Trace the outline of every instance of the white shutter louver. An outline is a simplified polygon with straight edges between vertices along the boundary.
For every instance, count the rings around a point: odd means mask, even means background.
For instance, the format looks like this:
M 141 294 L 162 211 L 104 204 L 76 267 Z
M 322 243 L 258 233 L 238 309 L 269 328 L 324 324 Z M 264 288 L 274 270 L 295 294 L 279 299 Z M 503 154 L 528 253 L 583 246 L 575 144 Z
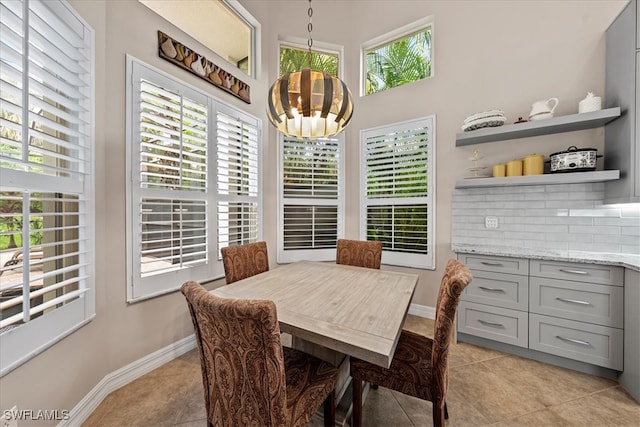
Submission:
M 130 130 L 127 154 L 132 173 L 128 183 L 129 199 L 128 233 L 130 237 L 128 269 L 130 280 L 126 297 L 129 302 L 139 301 L 178 290 L 182 283 L 191 280 L 203 282 L 219 278 L 224 273 L 219 247 L 257 241 L 260 235 L 259 184 L 260 150 L 260 120 L 219 102 L 207 93 L 196 89 L 169 75 L 153 69 L 129 56 L 127 60 L 127 75 L 131 78 L 127 96 L 129 109 L 128 126 Z
M 218 251 L 223 247 L 254 242 L 258 239 L 258 163 L 259 159 L 258 146 L 259 131 L 255 120 L 230 114 L 232 112 L 221 109 L 217 115 L 217 189 L 219 201 L 217 205 L 218 225 Z
M 363 154 L 363 164 L 366 171 L 363 180 L 363 192 L 364 196 L 363 211 L 364 237 L 368 240 L 378 240 L 383 242 L 383 258 L 386 252 L 386 263 L 414 266 L 425 268 L 431 266 L 433 257 L 433 182 L 434 177 L 433 162 L 433 118 L 428 118 L 364 131 L 362 144 Z M 398 255 L 389 255 L 394 251 Z
M 140 212 L 138 216 L 140 277 L 144 278 L 172 271 L 204 265 L 208 262 L 208 216 L 206 195 L 208 190 L 208 119 L 209 109 L 206 100 L 196 101 L 174 89 L 166 88 L 141 77 L 137 82 L 139 97 L 139 155 L 138 159 Z
M 283 136 L 281 142 L 282 181 L 280 214 L 282 219 L 281 241 L 282 241 L 283 262 L 299 259 L 324 259 L 335 254 L 336 243 L 341 227 L 340 217 L 342 200 L 341 171 L 343 137 L 312 140 Z M 317 251 L 318 255 L 311 255 L 310 250 Z M 307 251 L 304 255 L 301 251 Z
M 0 328 L 2 371 L 1 375 L 34 355 L 37 349 L 45 348 L 80 326 L 94 315 L 93 276 L 93 87 L 93 32 L 65 1 L 15 1 L 0 2 L 0 300 Z M 19 333 L 4 333 L 18 328 Z

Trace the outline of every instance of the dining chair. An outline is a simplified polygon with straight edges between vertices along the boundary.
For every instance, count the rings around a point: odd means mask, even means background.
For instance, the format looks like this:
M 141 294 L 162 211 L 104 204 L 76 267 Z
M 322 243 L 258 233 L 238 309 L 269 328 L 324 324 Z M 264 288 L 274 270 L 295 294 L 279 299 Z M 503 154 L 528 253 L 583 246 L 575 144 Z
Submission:
M 336 263 L 340 264 L 379 269 L 380 269 L 382 249 L 382 242 L 378 241 L 369 241 L 342 239 L 337 239 Z
M 452 337 L 455 316 L 460 296 L 464 289 L 472 281 L 472 275 L 466 266 L 455 259 L 450 259 L 447 264 L 441 283 L 437 300 L 434 333 L 434 339 L 406 330 L 402 331 L 389 369 L 352 357 L 350 361 L 350 370 L 353 381 L 353 403 L 352 426 L 357 427 L 361 426 L 362 408 L 362 381 L 397 391 L 415 397 L 432 402 L 433 425 L 437 427 L 444 427 L 444 420 L 449 418 L 445 399 L 448 385 L 448 364 L 449 348 Z
M 269 270 L 267 245 L 265 241 L 260 241 L 243 245 L 228 246 L 221 249 L 222 256 L 226 280 L 227 285 L 243 279 Z
M 197 346 L 201 363 L 208 426 L 306 426 L 324 401 L 324 426 L 333 426 L 335 422 L 335 390 L 337 379 L 337 369 L 329 364 L 303 352 L 282 346 L 275 303 L 269 300 L 230 299 L 217 297 L 196 282 L 190 281 L 182 285 L 181 290 L 187 301 L 194 327 Z

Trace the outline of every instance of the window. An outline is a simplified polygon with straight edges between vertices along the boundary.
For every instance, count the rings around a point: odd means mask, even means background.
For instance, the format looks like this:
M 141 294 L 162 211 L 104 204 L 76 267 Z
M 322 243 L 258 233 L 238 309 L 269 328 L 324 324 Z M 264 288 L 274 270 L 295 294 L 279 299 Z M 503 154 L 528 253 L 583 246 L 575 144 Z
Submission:
M 432 37 L 433 31 L 432 20 L 429 16 L 390 33 L 377 38 L 363 45 L 363 68 L 364 72 L 362 93 L 367 95 L 384 91 L 388 89 L 427 78 L 432 76 Z
M 298 47 L 285 45 L 280 45 L 280 76 L 288 72 L 298 71 L 305 68 L 310 68 L 313 70 L 324 71 L 333 76 L 338 76 L 338 72 L 339 58 L 337 53 L 323 52 L 312 50 L 311 55 L 311 67 L 309 67 L 309 50 Z
M 287 137 L 279 133 L 279 167 L 280 175 L 278 237 L 278 262 L 293 262 L 299 260 L 335 260 L 336 239 L 343 234 L 344 200 L 344 133 L 334 138 L 313 140 L 302 138 Z M 290 38 L 280 44 L 280 75 L 309 67 L 308 49 L 306 40 Z M 325 71 L 337 77 L 340 70 L 341 47 L 315 42 L 318 49 L 312 51 L 311 62 L 313 70 Z
M 361 181 L 361 239 L 383 241 L 382 262 L 386 264 L 431 269 L 435 269 L 434 248 L 435 198 L 434 191 L 435 172 L 434 168 L 435 150 L 434 130 L 435 124 L 435 116 L 390 125 L 361 131 L 361 159 L 363 174 Z
M 260 125 L 258 120 L 218 102 L 212 97 L 128 57 L 127 64 L 131 85 L 128 89 L 130 140 L 128 144 L 128 155 L 132 173 L 129 185 L 128 232 L 130 282 L 128 286 L 128 301 L 135 301 L 177 290 L 187 280 L 205 281 L 224 275 L 219 248 L 259 240 L 258 186 Z
M 0 115 L 0 374 L 5 374 L 88 322 L 95 314 L 94 286 L 93 163 L 93 86 L 94 48 L 93 31 L 65 1 L 31 1 L 0 2 L 0 81 L 2 85 Z
M 279 262 L 290 262 L 301 259 L 330 260 L 335 258 L 336 241 L 343 228 L 343 190 L 341 185 L 343 181 L 342 160 L 344 156 L 344 138 L 310 140 L 280 136 L 281 167 L 280 212 L 281 223 L 280 227 Z
M 260 46 L 260 24 L 240 4 L 237 0 L 186 0 L 174 1 L 138 0 L 143 4 L 235 66 L 250 76 L 256 76 L 256 67 L 259 51 L 255 46 Z

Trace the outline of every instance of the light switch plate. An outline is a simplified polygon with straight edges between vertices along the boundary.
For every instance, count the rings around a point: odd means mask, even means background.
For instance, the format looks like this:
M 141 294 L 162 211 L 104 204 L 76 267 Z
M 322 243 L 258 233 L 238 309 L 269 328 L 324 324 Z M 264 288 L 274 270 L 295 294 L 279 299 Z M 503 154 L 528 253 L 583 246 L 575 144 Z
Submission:
M 498 218 L 494 216 L 489 216 L 485 217 L 485 228 L 490 228 L 494 229 L 498 228 Z

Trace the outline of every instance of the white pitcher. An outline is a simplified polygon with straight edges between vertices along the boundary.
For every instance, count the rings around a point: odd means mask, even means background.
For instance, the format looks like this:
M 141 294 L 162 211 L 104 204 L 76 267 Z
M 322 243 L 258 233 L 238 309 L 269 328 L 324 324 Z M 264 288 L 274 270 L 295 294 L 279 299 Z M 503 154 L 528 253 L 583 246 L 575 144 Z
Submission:
M 548 98 L 550 99 L 537 101 L 532 104 L 531 111 L 529 117 L 530 120 L 536 120 L 540 119 L 553 117 L 554 112 L 557 107 L 559 103 L 558 98 Z

